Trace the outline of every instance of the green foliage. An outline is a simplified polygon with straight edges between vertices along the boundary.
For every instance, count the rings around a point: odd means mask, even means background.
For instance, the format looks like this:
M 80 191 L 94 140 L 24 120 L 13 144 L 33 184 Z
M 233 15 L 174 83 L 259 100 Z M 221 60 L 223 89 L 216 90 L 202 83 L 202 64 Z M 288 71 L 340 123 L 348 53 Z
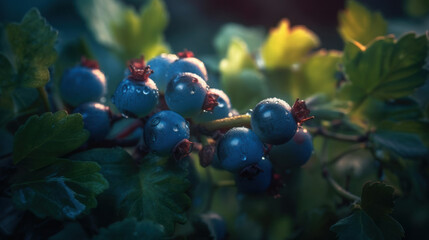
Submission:
M 83 129 L 82 115 L 78 114 L 67 115 L 66 111 L 59 111 L 54 114 L 52 113 L 46 113 L 40 116 L 32 116 L 27 121 L 15 134 L 13 155 L 14 163 L 17 164 L 25 158 L 36 159 L 43 158 L 58 157 L 70 152 L 83 144 L 88 139 L 89 135 L 88 131 Z
M 238 38 L 245 42 L 248 47 L 249 51 L 253 53 L 258 51 L 263 42 L 265 37 L 264 30 L 261 28 L 256 28 L 246 27 L 238 24 L 230 23 L 222 26 L 220 30 L 217 34 L 214 40 L 214 46 L 220 56 L 225 56 L 227 53 L 232 40 L 235 38 Z
M 405 9 L 407 13 L 411 16 L 418 17 L 423 17 L 429 13 L 429 2 L 424 0 L 406 0 L 405 3 Z
M 299 63 L 307 55 L 310 50 L 319 46 L 319 40 L 316 35 L 304 26 L 296 26 L 290 29 L 290 24 L 288 20 L 284 19 L 279 22 L 278 27 L 271 30 L 270 33 L 262 47 L 261 52 L 265 65 L 266 69 L 281 68 L 287 68 L 295 63 Z
M 379 12 L 372 12 L 356 1 L 352 0 L 347 1 L 346 9 L 340 12 L 338 16 L 340 25 L 338 30 L 340 34 L 344 41 L 356 41 L 363 45 L 370 43 L 375 38 L 380 36 L 384 36 L 387 32 L 387 23 Z
M 186 177 L 186 171 L 177 166 L 171 166 L 169 162 L 154 155 L 149 155 L 143 159 L 141 165 L 137 166 L 131 156 L 122 149 L 117 148 L 115 149 L 94 149 L 72 156 L 73 159 L 79 159 L 89 161 L 94 161 L 100 164 L 101 168 L 101 173 L 106 177 L 110 184 L 110 188 L 101 195 L 100 201 L 114 201 L 114 210 L 120 217 L 134 217 L 138 220 L 151 220 L 164 226 L 166 233 L 171 234 L 174 230 L 174 223 L 186 223 L 186 210 L 190 205 L 190 200 L 186 193 L 189 187 L 189 183 Z
M 84 18 L 98 41 L 110 48 L 125 62 L 132 58 L 136 58 L 143 54 L 147 60 L 161 53 L 170 51 L 165 43 L 163 38 L 163 34 L 168 22 L 168 14 L 165 6 L 162 0 L 150 0 L 148 5 L 142 7 L 138 13 L 132 7 L 126 6 L 117 0 L 93 0 L 89 1 L 79 0 L 77 6 L 81 14 Z
M 43 218 L 48 216 L 59 220 L 70 219 L 74 219 L 83 213 L 88 213 L 89 209 L 93 208 L 97 206 L 97 202 L 95 197 L 108 187 L 108 183 L 100 173 L 100 166 L 93 162 L 87 162 L 73 161 L 57 158 L 55 160 L 33 171 L 23 168 L 15 175 L 13 180 L 14 184 L 11 186 L 13 202 L 20 208 L 29 210 L 39 217 Z
M 122 221 L 111 224 L 109 227 L 101 229 L 99 234 L 93 238 L 94 240 L 115 239 L 119 239 L 130 240 L 134 239 L 157 240 L 165 238 L 164 232 L 164 228 L 160 225 L 150 221 L 144 220 L 139 222 L 134 218 L 127 218 Z
M 385 240 L 380 230 L 368 214 L 367 214 L 362 210 L 357 210 L 350 216 L 342 219 L 335 224 L 336 225 L 331 226 L 330 230 L 338 234 L 338 239 L 341 240 Z
M 427 72 L 422 68 L 425 62 L 428 42 L 426 36 L 417 37 L 413 32 L 402 37 L 397 41 L 392 37 L 382 37 L 372 42 L 367 48 L 356 42 L 350 42 L 346 43 L 343 60 L 344 68 L 347 78 L 351 84 L 344 87 L 346 97 L 351 92 L 355 92 L 354 96 L 348 97 L 358 105 L 368 97 L 372 97 L 383 100 L 393 99 L 407 96 L 415 91 L 414 90 L 425 82 Z
M 429 153 L 427 148 L 417 134 L 410 133 L 389 131 L 378 130 L 371 135 L 372 139 L 371 140 L 378 146 L 385 148 L 391 152 L 395 153 L 404 158 L 417 158 L 426 156 Z
M 37 9 L 32 9 L 27 13 L 19 24 L 13 23 L 8 25 L 6 29 L 9 42 L 15 57 L 16 71 L 17 71 L 15 81 L 19 86 L 36 88 L 44 86 L 49 81 L 50 77 L 48 67 L 53 64 L 56 59 L 57 55 L 54 47 L 58 34 L 42 17 Z

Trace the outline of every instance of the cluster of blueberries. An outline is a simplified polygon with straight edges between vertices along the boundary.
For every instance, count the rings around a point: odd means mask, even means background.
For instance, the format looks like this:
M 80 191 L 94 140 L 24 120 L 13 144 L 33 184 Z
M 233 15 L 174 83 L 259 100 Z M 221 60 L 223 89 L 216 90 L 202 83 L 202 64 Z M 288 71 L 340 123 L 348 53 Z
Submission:
M 152 59 L 146 65 L 143 58 L 131 60 L 124 79 L 118 85 L 112 97 L 112 102 L 123 116 L 141 119 L 143 123 L 143 139 L 145 151 L 164 156 L 170 155 L 177 160 L 184 158 L 191 152 L 194 145 L 190 140 L 199 139 L 199 134 L 210 135 L 215 141 L 199 148 L 202 165 L 209 165 L 235 173 L 238 190 L 245 193 L 258 193 L 265 192 L 275 184 L 276 176 L 273 172 L 272 162 L 284 168 L 298 167 L 306 163 L 310 158 L 313 148 L 311 135 L 300 125 L 310 118 L 304 101 L 297 100 L 292 107 L 282 99 L 270 98 L 260 101 L 250 113 L 250 128 L 240 127 L 218 130 L 214 132 L 203 131 L 197 126 L 203 126 L 206 122 L 233 117 L 238 113 L 232 108 L 229 98 L 223 91 L 211 88 L 207 85 L 208 77 L 204 63 L 198 59 L 189 50 L 176 54 L 162 54 Z M 104 140 L 109 132 L 112 122 L 112 114 L 109 108 L 99 102 L 107 92 L 106 80 L 96 61 L 83 59 L 80 66 L 73 67 L 64 73 L 60 87 L 62 99 L 70 108 L 74 108 L 73 112 L 82 114 L 85 128 L 90 132 L 90 141 L 95 142 Z

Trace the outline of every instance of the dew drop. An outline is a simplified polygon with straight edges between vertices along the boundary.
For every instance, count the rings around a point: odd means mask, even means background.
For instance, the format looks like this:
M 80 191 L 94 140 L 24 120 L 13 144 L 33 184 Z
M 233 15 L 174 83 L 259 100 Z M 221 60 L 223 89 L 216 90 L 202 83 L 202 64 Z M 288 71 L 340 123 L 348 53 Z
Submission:
M 131 93 L 133 93 L 135 91 L 135 87 L 134 86 L 130 86 L 129 91 Z
M 129 85 L 125 84 L 127 85 L 123 85 L 122 90 L 123 93 L 126 93 L 128 91 L 129 87 Z
M 179 130 L 177 126 L 174 126 L 173 129 L 174 132 L 178 132 Z
M 125 113 L 121 113 L 121 114 L 124 118 L 128 118 L 129 116 Z
M 266 160 L 266 159 L 263 155 L 261 159 L 262 160 Z
M 240 157 L 240 158 L 242 161 L 246 161 L 247 160 L 247 156 L 245 154 L 241 154 Z
M 190 91 L 190 94 L 193 95 L 195 94 L 195 91 Z
M 142 91 L 140 88 L 136 88 L 136 93 L 140 94 Z
M 152 126 L 157 126 L 160 122 L 160 118 L 159 117 L 155 117 L 151 122 Z
M 150 90 L 146 87 L 144 87 L 143 90 L 143 94 L 146 95 L 150 93 Z
M 226 105 L 225 104 L 221 102 L 219 102 L 217 106 L 217 107 L 222 108 Z

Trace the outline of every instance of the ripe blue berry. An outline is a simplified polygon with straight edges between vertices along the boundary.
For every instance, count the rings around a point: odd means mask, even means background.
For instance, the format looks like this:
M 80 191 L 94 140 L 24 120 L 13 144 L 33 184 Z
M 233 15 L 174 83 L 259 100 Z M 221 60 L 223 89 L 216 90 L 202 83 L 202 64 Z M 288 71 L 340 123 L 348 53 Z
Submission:
M 303 165 L 309 160 L 311 156 L 313 151 L 313 147 L 312 138 L 306 129 L 298 128 L 298 129 L 292 140 L 284 144 L 273 146 L 270 152 L 270 159 L 274 162 L 280 167 L 285 168 L 289 168 L 298 167 Z
M 159 94 L 156 85 L 149 77 L 151 71 L 149 67 L 142 69 L 136 69 L 131 64 L 131 75 L 123 80 L 118 86 L 112 98 L 112 102 L 113 102 L 120 112 L 127 116 L 138 117 L 143 117 L 150 113 L 155 107 L 158 102 L 158 98 Z
M 297 128 L 297 124 L 291 112 L 291 107 L 284 101 L 280 99 L 274 98 L 268 98 L 258 103 L 254 109 L 251 115 L 251 125 L 253 130 L 259 137 L 264 143 L 275 144 L 280 144 L 284 143 L 288 141 L 292 138 L 295 133 Z
M 162 111 L 155 114 L 146 122 L 144 129 L 144 136 L 145 142 L 147 146 L 150 150 L 155 152 L 160 155 L 167 155 L 172 153 L 177 144 L 186 139 L 189 139 L 190 135 L 190 130 L 188 125 L 186 121 L 183 117 L 176 113 L 172 111 L 166 110 L 167 111 Z
M 207 104 L 212 108 L 217 105 L 210 105 L 211 97 L 213 97 L 213 94 L 208 93 L 208 86 L 204 80 L 196 74 L 190 73 L 180 73 L 173 79 L 168 83 L 166 92 L 165 93 L 165 98 L 167 106 L 172 110 L 180 114 L 185 117 L 191 117 L 196 115 L 209 107 Z
M 98 141 L 102 140 L 106 137 L 109 132 L 110 128 L 110 112 L 108 107 L 99 103 L 91 102 L 89 103 L 85 103 L 81 105 L 74 109 L 73 113 L 79 113 L 83 116 L 84 128 L 90 132 L 90 141 Z
M 262 158 L 264 154 L 264 148 L 263 144 L 252 130 L 242 127 L 237 127 L 231 129 L 219 140 L 217 148 L 217 154 L 222 167 L 226 170 L 232 172 L 238 172 L 244 168 L 250 165 L 258 163 Z
M 198 59 L 194 57 L 193 53 L 190 51 L 185 51 L 177 54 L 179 58 L 179 59 L 170 64 L 170 65 L 166 73 L 166 77 L 167 81 L 170 81 L 175 78 L 178 74 L 186 72 L 190 72 L 195 74 L 199 76 L 205 81 L 209 80 L 208 79 L 207 71 L 205 66 L 203 62 Z
M 68 104 L 74 107 L 84 103 L 89 102 L 99 101 L 105 94 L 107 90 L 106 81 L 105 75 L 99 70 L 97 62 L 89 60 L 82 58 L 81 66 L 77 66 L 70 69 L 65 72 L 61 80 L 60 87 L 60 92 L 63 100 Z
M 210 91 L 220 97 L 217 98 L 218 105 L 214 107 L 212 111 L 202 111 L 192 119 L 196 122 L 206 122 L 210 121 L 224 118 L 229 117 L 231 110 L 231 105 L 229 97 L 221 90 L 211 88 Z
M 159 91 L 162 93 L 164 93 L 168 84 L 169 80 L 172 80 L 168 78 L 167 79 L 166 73 L 167 75 L 167 69 L 169 68 L 170 64 L 177 60 L 178 58 L 176 55 L 172 54 L 162 54 L 152 59 L 147 63 L 154 71 L 155 72 L 151 75 L 151 79 L 155 82 L 157 86 Z
M 260 170 L 260 172 L 255 176 L 251 178 L 243 177 L 239 175 L 236 175 L 235 179 L 237 186 L 237 188 L 239 192 L 252 194 L 261 193 L 266 191 L 270 185 L 272 180 L 272 165 L 270 161 L 265 159 L 260 161 L 257 165 L 257 166 Z

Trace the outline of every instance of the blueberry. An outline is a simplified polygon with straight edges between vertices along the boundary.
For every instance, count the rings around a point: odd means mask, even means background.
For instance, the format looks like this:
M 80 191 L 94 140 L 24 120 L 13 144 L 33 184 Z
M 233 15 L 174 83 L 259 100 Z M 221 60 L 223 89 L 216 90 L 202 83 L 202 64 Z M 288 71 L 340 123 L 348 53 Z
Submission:
M 180 142 L 185 139 L 189 139 L 190 135 L 190 130 L 188 124 L 184 118 L 178 114 L 172 111 L 166 110 L 167 111 L 162 111 L 155 114 L 146 122 L 144 129 L 144 137 L 146 145 L 148 146 L 150 150 L 155 152 L 160 155 L 166 155 L 171 154 L 175 146 Z
M 66 71 L 63 75 L 60 85 L 60 93 L 64 101 L 68 104 L 74 107 L 87 102 L 95 102 L 100 100 L 105 94 L 107 90 L 106 81 L 105 75 L 98 69 L 86 67 L 87 66 L 76 66 Z
M 165 93 L 165 97 L 166 103 L 170 110 L 174 111 L 180 114 L 185 117 L 191 117 L 196 115 L 202 111 L 204 103 L 206 98 L 207 92 L 208 87 L 206 83 L 202 78 L 195 74 L 191 73 L 181 73 L 168 83 L 166 92 Z
M 147 63 L 154 71 L 154 72 L 151 76 L 151 78 L 156 84 L 160 92 L 163 93 L 165 92 L 167 85 L 170 79 L 168 79 L 166 75 L 167 73 L 167 69 L 169 68 L 170 64 L 177 60 L 179 58 L 175 55 L 173 54 L 162 54 L 152 59 Z
M 251 125 L 253 130 L 264 143 L 275 144 L 280 144 L 284 143 L 288 141 L 293 137 L 295 133 L 297 128 L 297 124 L 291 112 L 291 107 L 284 101 L 280 99 L 274 98 L 268 98 L 258 103 L 254 109 L 251 115 Z
M 264 149 L 263 144 L 252 130 L 242 127 L 237 127 L 231 129 L 219 140 L 217 148 L 217 154 L 222 167 L 224 169 L 231 172 L 238 172 L 245 167 L 254 164 L 258 163 L 262 158 L 264 154 Z
M 272 165 L 270 161 L 265 159 L 260 161 L 257 165 L 257 167 L 259 167 L 261 171 L 257 175 L 252 178 L 243 177 L 237 174 L 235 178 L 235 179 L 237 186 L 238 191 L 243 193 L 252 194 L 261 193 L 266 191 L 270 185 L 272 180 Z
M 79 113 L 83 116 L 84 128 L 90 132 L 90 141 L 98 141 L 102 140 L 106 137 L 109 132 L 110 128 L 110 112 L 108 107 L 102 104 L 94 102 L 86 103 L 81 105 L 74 109 L 73 113 Z
M 285 168 L 289 168 L 298 167 L 304 165 L 310 158 L 312 154 L 313 150 L 313 145 L 311 136 L 306 129 L 299 128 L 293 138 L 289 142 L 279 145 L 273 146 L 270 152 L 270 159 L 274 162 L 280 167 Z
M 113 102 L 120 112 L 127 116 L 138 117 L 143 117 L 150 113 L 155 107 L 158 102 L 159 93 L 156 84 L 149 78 L 150 70 L 147 66 L 145 69 L 134 69 L 135 72 L 133 73 L 127 78 L 120 82 L 112 98 L 112 102 Z
M 205 81 L 209 80 L 208 79 L 207 71 L 205 66 L 203 62 L 193 56 L 193 53 L 189 51 L 183 51 L 185 52 L 178 53 L 179 59 L 170 64 L 170 65 L 166 73 L 166 77 L 167 81 L 170 81 L 175 78 L 178 74 L 186 72 L 190 72 L 195 74 L 199 76 Z
M 229 117 L 231 110 L 231 105 L 229 97 L 221 90 L 211 88 L 210 91 L 215 94 L 219 96 L 217 99 L 218 105 L 214 107 L 215 108 L 211 111 L 203 111 L 201 112 L 192 119 L 196 122 L 206 122 L 210 121 L 224 118 Z

